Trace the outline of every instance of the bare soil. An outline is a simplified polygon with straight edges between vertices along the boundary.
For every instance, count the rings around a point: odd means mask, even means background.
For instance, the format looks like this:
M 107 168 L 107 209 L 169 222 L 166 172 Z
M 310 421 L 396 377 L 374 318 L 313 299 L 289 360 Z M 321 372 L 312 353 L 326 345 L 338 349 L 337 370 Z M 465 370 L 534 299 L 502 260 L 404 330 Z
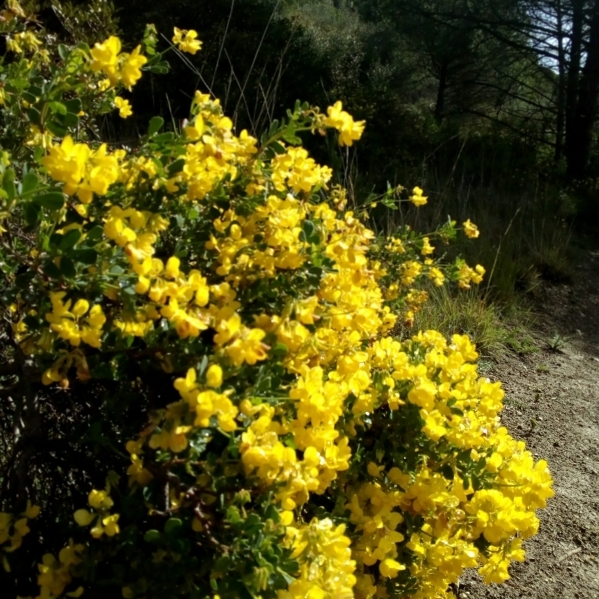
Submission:
M 555 481 L 556 496 L 549 500 L 547 509 L 539 511 L 541 526 L 539 534 L 525 543 L 527 561 L 510 567 L 511 579 L 502 585 L 485 586 L 476 573 L 468 573 L 459 584 L 458 599 L 599 599 L 599 251 L 578 250 L 572 284 L 547 285 L 540 292 L 537 308 L 540 329 L 534 334 L 540 351 L 523 356 L 506 355 L 492 363 L 487 376 L 505 383 L 506 397 L 503 421 L 515 437 L 526 441 L 536 458 L 546 458 Z

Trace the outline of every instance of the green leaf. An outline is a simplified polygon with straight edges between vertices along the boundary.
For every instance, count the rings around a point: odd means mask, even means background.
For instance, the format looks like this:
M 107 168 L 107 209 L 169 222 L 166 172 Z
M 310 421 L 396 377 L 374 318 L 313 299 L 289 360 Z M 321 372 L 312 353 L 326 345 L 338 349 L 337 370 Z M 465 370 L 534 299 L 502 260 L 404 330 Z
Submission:
M 29 194 L 35 190 L 38 186 L 39 180 L 36 174 L 32 172 L 28 172 L 25 176 L 22 181 L 21 196 L 25 196 Z
M 65 234 L 62 239 L 59 245 L 59 249 L 63 251 L 67 251 L 73 248 L 77 243 L 82 236 L 81 232 L 77 229 L 72 229 Z
M 156 116 L 150 120 L 148 128 L 148 136 L 152 136 L 160 130 L 164 124 L 164 119 L 160 117 Z
M 182 170 L 185 164 L 185 160 L 184 158 L 180 158 L 172 163 L 168 166 L 168 172 L 170 176 L 174 175 Z
M 2 188 L 6 193 L 6 198 L 10 201 L 15 197 L 16 193 L 16 187 L 14 182 L 15 174 L 14 169 L 10 168 L 5 171 L 2 181 Z
M 60 272 L 67 278 L 74 278 L 76 275 L 76 270 L 73 262 L 74 261 L 67 257 L 62 257 L 60 261 Z
M 29 227 L 34 227 L 38 222 L 40 218 L 41 214 L 41 210 L 39 206 L 31 202 L 28 202 L 23 205 L 23 215 L 26 222 Z
M 181 520 L 177 518 L 169 518 L 166 522 L 164 528 L 165 533 L 172 535 L 177 533 L 181 529 L 183 524 Z
M 76 114 L 69 112 L 63 116 L 62 120 L 65 126 L 71 128 L 75 128 L 78 126 L 79 122 L 79 118 Z
M 31 93 L 27 92 L 23 92 L 21 98 L 22 96 L 22 99 L 31 104 L 35 103 L 37 100 L 36 96 Z
M 151 73 L 156 74 L 167 74 L 168 72 L 168 68 L 163 67 L 159 65 L 153 65 L 148 69 Z
M 82 109 L 82 101 L 78 98 L 73 99 L 64 101 L 64 105 L 66 106 L 68 112 L 77 115 Z
M 33 107 L 30 107 L 25 110 L 26 115 L 30 122 L 31 122 L 36 125 L 40 125 L 41 121 L 41 113 L 37 109 Z
M 148 70 L 152 73 L 157 74 L 165 74 L 169 72 L 170 64 L 166 61 L 162 61 L 158 63 L 152 65 L 146 70 Z
M 61 124 L 56 121 L 48 121 L 46 124 L 46 128 L 57 137 L 65 137 L 67 133 L 67 129 Z
M 197 365 L 196 369 L 199 377 L 202 377 L 208 366 L 209 360 L 207 355 L 204 355 L 201 360 Z
M 312 244 L 316 244 L 321 240 L 316 230 L 316 228 L 313 222 L 309 220 L 305 220 L 302 225 L 302 234 L 303 240 Z
M 98 258 L 98 254 L 96 250 L 92 249 L 78 249 L 70 252 L 69 256 L 73 261 L 81 263 L 87 265 L 91 265 L 95 264 Z
M 61 115 L 63 115 L 67 114 L 67 107 L 62 103 L 57 101 L 53 101 L 49 103 L 49 106 L 52 111 L 52 112 L 57 113 Z
M 33 202 L 40 206 L 44 208 L 55 210 L 61 209 L 64 206 L 65 202 L 64 194 L 60 192 L 49 192 L 37 196 L 33 198 Z
M 270 144 L 269 146 L 265 147 L 263 151 L 264 157 L 267 161 L 271 161 L 276 155 L 276 154 L 273 148 L 272 148 Z
M 52 260 L 47 260 L 42 267 L 42 271 L 49 277 L 53 279 L 57 279 L 61 278 L 61 271 Z
M 268 137 L 270 138 L 274 136 L 277 132 L 279 128 L 279 122 L 276 118 L 272 123 L 268 131 Z
M 55 233 L 51 234 L 47 243 L 44 242 L 43 249 L 46 250 L 50 248 L 48 247 L 54 246 L 52 247 L 58 248 L 58 247 L 64 236 L 60 233 Z
M 280 143 L 276 141 L 275 141 L 270 144 L 270 146 L 274 151 L 277 154 L 284 154 L 286 151 L 285 147 Z
M 274 359 L 281 359 L 285 357 L 288 353 L 288 347 L 284 343 L 278 342 L 274 345 L 271 351 L 271 355 L 272 355 Z
M 173 549 L 175 552 L 183 555 L 188 554 L 191 548 L 190 540 L 184 538 L 180 538 L 175 540 L 172 544 Z
M 154 137 L 154 141 L 158 143 L 168 143 L 173 141 L 175 136 L 173 132 L 165 132 Z
M 288 127 L 282 134 L 282 138 L 287 142 L 293 145 L 298 145 L 302 143 L 301 139 L 296 135 L 295 136 L 295 131 L 292 127 Z
M 98 242 L 102 239 L 103 235 L 103 227 L 96 225 L 87 233 L 86 238 L 86 242 L 89 244 L 94 244 Z
M 59 44 L 58 47 L 58 52 L 61 59 L 66 61 L 70 55 L 70 51 L 68 47 L 64 44 Z
M 230 523 L 235 524 L 236 524 L 242 521 L 242 520 L 239 509 L 235 506 L 229 506 L 228 510 L 227 508 L 226 518 Z
M 157 530 L 153 529 L 147 531 L 144 535 L 144 541 L 148 542 L 149 543 L 157 543 L 159 542 L 161 537 L 161 533 Z

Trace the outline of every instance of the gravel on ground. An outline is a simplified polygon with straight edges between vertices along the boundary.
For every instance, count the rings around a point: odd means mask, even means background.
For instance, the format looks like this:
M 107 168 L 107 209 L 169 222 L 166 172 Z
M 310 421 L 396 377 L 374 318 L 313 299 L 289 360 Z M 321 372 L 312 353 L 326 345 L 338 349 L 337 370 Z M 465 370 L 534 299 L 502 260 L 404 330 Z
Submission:
M 502 585 L 485 586 L 476 573 L 468 572 L 461 581 L 456 596 L 461 599 L 599 599 L 599 251 L 579 250 L 572 284 L 546 285 L 540 292 L 536 308 L 540 329 L 535 335 L 540 351 L 523 356 L 505 355 L 490 364 L 487 376 L 503 382 L 506 393 L 503 421 L 515 438 L 525 440 L 535 457 L 547 459 L 554 479 L 555 497 L 549 500 L 547 509 L 540 511 L 541 525 L 539 534 L 525 543 L 527 558 L 525 562 L 513 564 L 510 569 L 511 579 Z

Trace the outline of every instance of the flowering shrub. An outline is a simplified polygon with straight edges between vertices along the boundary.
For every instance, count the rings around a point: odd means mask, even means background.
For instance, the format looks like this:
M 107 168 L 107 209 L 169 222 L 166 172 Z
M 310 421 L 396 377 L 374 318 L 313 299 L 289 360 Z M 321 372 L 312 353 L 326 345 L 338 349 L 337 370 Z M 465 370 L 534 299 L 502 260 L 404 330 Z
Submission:
M 488 583 L 506 581 L 510 561 L 525 559 L 521 542 L 538 530 L 536 512 L 553 493 L 546 462 L 538 461 L 500 425 L 502 386 L 477 375 L 477 351 L 465 335 L 448 340 L 433 330 L 399 340 L 393 333 L 398 318 L 408 325 L 426 296 L 424 283 L 443 285 L 450 279 L 465 287 L 481 282 L 484 268 L 436 262 L 431 240 L 446 243 L 458 231 L 452 221 L 426 237 L 407 230 L 378 239 L 367 227 L 367 213 L 346 211 L 345 190 L 331 184 L 332 170 L 315 162 L 301 145 L 300 132 L 337 133 L 341 146 L 359 140 L 365 123 L 354 121 L 339 101 L 325 112 L 300 103 L 258 140 L 245 131 L 237 134 L 217 100 L 197 91 L 184 130 L 162 132 L 163 120 L 155 117 L 135 150 L 96 141 L 94 119 L 112 110 L 127 119 L 134 107 L 120 94 L 136 84 L 143 71 L 163 72 L 168 66 L 149 25 L 142 45 L 126 53 L 115 36 L 93 46 L 54 46 L 14 0 L 4 9 L 0 23 L 8 48 L 0 73 L 2 144 L 1 236 L 3 334 L 2 407 L 0 550 L 6 575 L 18 595 L 49 599 L 81 596 L 318 599 L 451 596 L 447 588 L 467 568 L 478 568 Z M 391 209 L 398 201 L 427 202 L 422 189 L 391 190 L 380 199 Z M 195 32 L 176 29 L 173 49 L 194 53 L 201 49 Z M 479 229 L 467 220 L 464 234 L 476 238 Z

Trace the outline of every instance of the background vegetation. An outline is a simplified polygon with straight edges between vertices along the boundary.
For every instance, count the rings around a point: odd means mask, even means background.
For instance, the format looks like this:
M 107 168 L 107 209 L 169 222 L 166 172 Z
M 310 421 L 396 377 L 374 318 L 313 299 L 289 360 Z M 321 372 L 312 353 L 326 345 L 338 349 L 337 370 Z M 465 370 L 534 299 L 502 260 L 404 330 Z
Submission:
M 542 278 L 553 280 L 569 276 L 564 256 L 574 221 L 582 227 L 596 218 L 598 187 L 597 109 L 599 89 L 599 1 L 591 0 L 329 0 L 174 0 L 167 5 L 156 0 L 60 4 L 55 0 L 44 5 L 60 36 L 87 36 L 91 42 L 116 29 L 131 45 L 141 36 L 146 23 L 157 23 L 165 30 L 180 22 L 196 29 L 205 43 L 203 52 L 171 60 L 174 76 L 167 81 L 153 74 L 136 89 L 133 97 L 136 113 L 132 119 L 105 118 L 98 126 L 101 139 L 133 144 L 150 116 L 159 112 L 173 128 L 180 128 L 194 90 L 199 87 L 218 96 L 238 127 L 256 133 L 282 116 L 297 98 L 325 106 L 338 98 L 358 118 L 367 120 L 366 134 L 359 148 L 340 152 L 334 143 L 311 148 L 319 160 L 330 164 L 357 204 L 390 185 L 422 186 L 431 199 L 426 210 L 392 214 L 384 208 L 373 214 L 375 227 L 388 230 L 401 223 L 423 227 L 449 215 L 458 220 L 469 216 L 482 227 L 484 241 L 475 248 L 457 248 L 494 271 L 487 289 L 494 297 L 512 303 L 515 293 L 532 290 Z M 90 14 L 97 22 L 90 27 Z

